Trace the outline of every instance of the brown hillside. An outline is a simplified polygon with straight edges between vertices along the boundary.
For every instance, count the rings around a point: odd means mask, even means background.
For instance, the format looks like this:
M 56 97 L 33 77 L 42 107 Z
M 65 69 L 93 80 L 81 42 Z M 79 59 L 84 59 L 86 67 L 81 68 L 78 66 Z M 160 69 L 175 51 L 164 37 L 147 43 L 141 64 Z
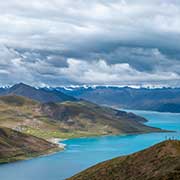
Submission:
M 42 138 L 49 139 L 54 138 L 68 138 L 99 135 L 120 134 L 144 133 L 155 132 L 163 132 L 163 130 L 157 128 L 149 127 L 142 123 L 147 120 L 142 117 L 136 115 L 132 113 L 128 113 L 110 108 L 97 105 L 89 102 L 83 101 L 74 102 L 70 101 L 59 103 L 42 103 L 20 96 L 12 95 L 7 96 L 0 96 L 0 126 L 10 128 Z
M 179 180 L 180 178 L 180 141 L 174 140 L 170 140 L 172 141 L 167 141 L 160 143 L 145 150 L 126 156 L 117 158 L 101 163 L 90 168 L 68 179 L 69 180 Z
M 59 149 L 58 146 L 59 145 L 53 144 L 45 140 L 38 138 L 34 136 L 24 134 L 14 130 L 8 128 L 0 127 L 0 163 L 5 163 L 14 161 L 18 160 L 22 160 L 31 157 L 36 156 L 47 153 L 52 152 Z

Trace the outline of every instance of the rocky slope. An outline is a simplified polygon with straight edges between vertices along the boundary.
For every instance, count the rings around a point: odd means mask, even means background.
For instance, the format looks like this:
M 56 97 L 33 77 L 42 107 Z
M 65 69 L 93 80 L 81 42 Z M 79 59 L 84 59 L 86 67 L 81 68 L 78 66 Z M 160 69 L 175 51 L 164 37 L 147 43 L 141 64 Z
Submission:
M 69 180 L 126 180 L 176 180 L 180 179 L 180 141 L 172 140 L 171 141 L 167 141 L 160 143 L 145 150 L 126 156 L 113 159 L 96 165 L 68 179 Z
M 29 158 L 40 155 L 45 154 L 59 150 L 59 149 L 58 145 L 54 144 L 39 138 L 29 135 L 13 130 L 8 128 L 0 127 L 0 163 L 5 163 L 19 160 L 23 160 Z

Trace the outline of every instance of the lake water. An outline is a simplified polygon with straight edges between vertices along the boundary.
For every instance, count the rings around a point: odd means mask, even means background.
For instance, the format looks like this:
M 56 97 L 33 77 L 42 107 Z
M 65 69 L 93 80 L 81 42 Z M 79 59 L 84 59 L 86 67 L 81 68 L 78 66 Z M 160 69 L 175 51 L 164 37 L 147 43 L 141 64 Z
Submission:
M 165 140 L 166 136 L 169 137 L 175 136 L 173 137 L 180 139 L 180 114 L 165 113 L 161 113 L 148 111 L 132 111 L 137 114 L 142 116 L 148 119 L 150 121 L 146 124 L 156 127 L 163 128 L 169 130 L 174 130 L 178 132 L 172 133 L 154 133 L 137 135 L 117 136 L 96 137 L 88 138 L 80 138 L 63 141 L 67 146 L 66 150 L 52 155 L 37 158 L 30 160 L 22 161 L 9 164 L 0 165 L 0 179 L 3 180 L 63 180 L 82 170 L 99 162 L 115 157 L 132 153 L 141 150 L 150 146 L 158 142 Z

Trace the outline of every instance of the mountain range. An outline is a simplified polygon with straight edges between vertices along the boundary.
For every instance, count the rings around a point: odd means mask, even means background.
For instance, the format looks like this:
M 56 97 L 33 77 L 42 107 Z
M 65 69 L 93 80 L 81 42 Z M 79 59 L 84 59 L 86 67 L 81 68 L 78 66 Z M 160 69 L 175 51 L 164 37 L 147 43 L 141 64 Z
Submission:
M 161 88 L 139 88 L 108 86 L 75 86 L 71 87 L 41 88 L 37 88 L 21 83 L 20 83 L 11 87 L 5 88 L 0 88 L 0 96 L 12 94 L 26 97 L 31 99 L 36 100 L 42 103 L 51 102 L 75 101 L 81 100 L 82 99 L 96 103 L 100 105 L 104 105 L 111 106 L 118 108 L 126 109 L 147 110 L 157 111 L 162 112 L 172 112 L 176 113 L 180 112 L 180 88 L 165 88 L 167 87 Z
M 60 88 L 49 89 L 50 91 L 54 91 L 54 90 L 62 92 L 80 99 L 82 98 L 83 99 L 91 101 L 95 103 L 103 105 L 114 106 L 118 108 L 130 109 L 143 110 L 149 110 L 163 112 L 180 112 L 180 88 L 139 88 L 108 86 L 76 86 L 72 87 L 58 87 Z

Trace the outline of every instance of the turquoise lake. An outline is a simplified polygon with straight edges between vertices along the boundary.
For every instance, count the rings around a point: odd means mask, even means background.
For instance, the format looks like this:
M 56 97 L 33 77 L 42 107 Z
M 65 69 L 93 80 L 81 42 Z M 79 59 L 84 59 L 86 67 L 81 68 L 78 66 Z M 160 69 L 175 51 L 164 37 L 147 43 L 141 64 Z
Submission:
M 3 180 L 63 180 L 68 177 L 69 177 L 82 170 L 99 162 L 115 157 L 132 153 L 141 150 L 150 146 L 158 142 L 165 140 L 166 137 L 172 137 L 180 139 L 180 114 L 167 113 L 163 113 L 147 111 L 133 111 L 133 112 L 146 118 L 149 120 L 148 125 L 165 129 L 177 131 L 172 133 L 154 133 L 137 135 L 117 136 L 91 137 L 93 138 L 80 138 L 68 140 L 64 141 L 63 143 L 67 144 L 66 150 L 52 155 L 36 158 L 29 160 L 17 162 L 9 164 L 0 165 L 0 179 Z

